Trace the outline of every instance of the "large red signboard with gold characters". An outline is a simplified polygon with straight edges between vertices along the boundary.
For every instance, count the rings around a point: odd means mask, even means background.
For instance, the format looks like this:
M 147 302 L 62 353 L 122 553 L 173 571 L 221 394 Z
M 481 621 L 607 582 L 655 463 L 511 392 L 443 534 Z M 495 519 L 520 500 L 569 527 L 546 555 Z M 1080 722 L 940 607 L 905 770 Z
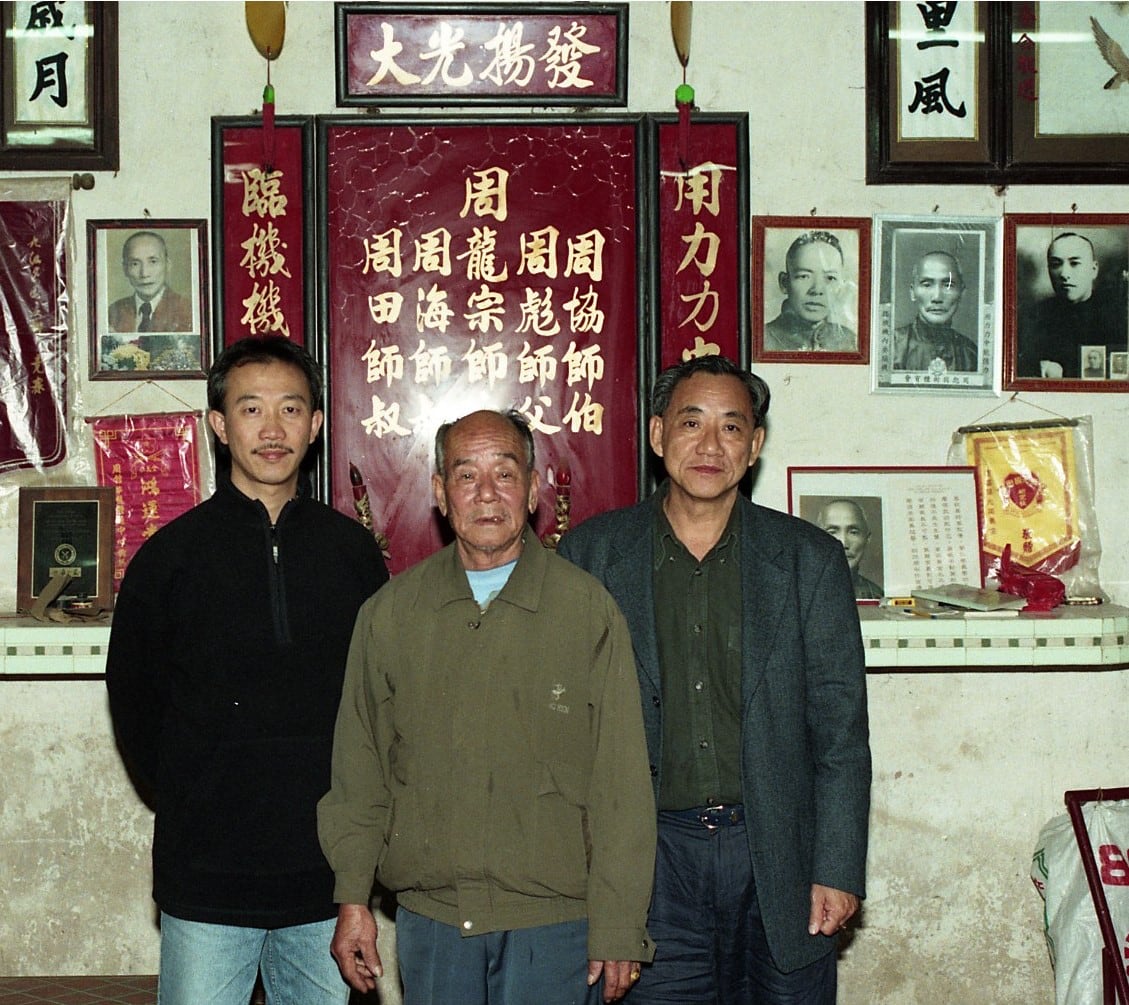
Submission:
M 653 273 L 653 323 L 660 345 L 660 369 L 700 355 L 720 354 L 747 365 L 750 333 L 749 262 L 748 115 L 694 113 L 687 129 L 681 129 L 675 116 L 651 117 L 658 164 L 651 183 L 656 208 L 658 256 Z
M 300 117 L 279 117 L 271 129 L 264 129 L 260 118 L 216 118 L 212 119 L 214 255 L 213 271 L 216 283 L 215 340 L 216 353 L 242 337 L 281 334 L 301 344 L 307 343 L 307 331 L 314 328 L 313 213 L 305 202 L 313 181 L 313 119 Z
M 640 482 L 640 268 L 640 118 L 602 118 L 598 121 L 537 120 L 318 120 L 319 181 L 324 197 L 323 313 L 328 371 L 329 479 L 333 505 L 351 513 L 356 480 L 367 489 L 376 530 L 388 536 L 392 572 L 400 571 L 439 548 L 446 540 L 430 489 L 434 434 L 439 424 L 481 408 L 517 408 L 534 429 L 543 490 L 534 528 L 543 538 L 606 509 L 635 502 Z

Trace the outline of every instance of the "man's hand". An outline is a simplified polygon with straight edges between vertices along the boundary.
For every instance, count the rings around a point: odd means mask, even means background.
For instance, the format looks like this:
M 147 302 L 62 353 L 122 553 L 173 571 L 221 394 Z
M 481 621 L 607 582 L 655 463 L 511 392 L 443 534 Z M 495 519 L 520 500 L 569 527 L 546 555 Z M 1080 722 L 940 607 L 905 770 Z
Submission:
M 362 993 L 372 991 L 376 986 L 376 979 L 383 976 L 383 968 L 376 945 L 377 933 L 376 920 L 366 904 L 341 904 L 330 949 L 343 978 L 350 987 Z
M 811 911 L 809 919 L 809 934 L 814 935 L 821 933 L 828 936 L 837 933 L 858 910 L 860 903 L 856 895 L 818 884 L 813 884 L 811 890 Z
M 640 974 L 640 963 L 636 961 L 607 961 L 589 960 L 587 985 L 594 986 L 602 975 L 604 980 L 603 995 L 603 1002 L 612 1002 L 621 999 L 638 979 Z

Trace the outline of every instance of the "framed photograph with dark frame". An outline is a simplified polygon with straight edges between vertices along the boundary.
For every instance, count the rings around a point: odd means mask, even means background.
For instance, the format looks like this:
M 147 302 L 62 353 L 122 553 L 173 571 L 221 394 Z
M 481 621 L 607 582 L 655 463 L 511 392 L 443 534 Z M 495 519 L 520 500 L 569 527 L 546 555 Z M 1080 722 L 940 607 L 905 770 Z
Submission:
M 89 284 L 90 379 L 95 380 L 184 379 L 205 377 L 208 361 L 208 253 L 207 220 L 90 220 L 87 224 Z
M 0 4 L 0 170 L 59 171 L 116 171 L 119 167 L 118 117 L 118 4 L 109 2 L 42 3 L 19 1 Z
M 766 217 L 753 218 L 753 325 L 754 357 L 757 361 L 778 362 L 865 364 L 869 361 L 870 331 L 871 220 L 867 218 Z
M 646 453 L 640 388 L 649 386 L 643 216 L 647 175 L 645 122 L 642 116 L 391 117 L 362 118 L 352 115 L 317 119 L 321 291 L 320 356 L 332 377 L 326 403 L 327 501 L 347 513 L 367 494 L 375 528 L 388 539 L 391 571 L 400 572 L 451 540 L 433 505 L 430 478 L 434 436 L 439 424 L 482 408 L 518 410 L 531 422 L 542 489 L 533 531 L 550 544 L 573 522 L 638 500 Z
M 875 602 L 885 596 L 909 596 L 913 590 L 954 583 L 982 586 L 983 578 L 979 531 L 979 498 L 974 467 L 812 467 L 792 466 L 787 471 L 789 512 L 827 532 L 843 543 L 858 602 Z
M 343 3 L 335 3 L 336 97 L 338 107 L 385 105 L 455 105 L 622 106 L 627 105 L 628 3 Z
M 991 97 L 1000 92 L 997 32 L 991 31 L 992 8 L 998 5 L 981 2 L 922 4 L 910 2 L 867 2 L 866 9 L 867 85 L 867 183 L 918 183 L 990 181 L 998 170 L 998 124 Z
M 1000 219 L 973 217 L 907 217 L 879 216 L 874 219 L 872 390 L 876 392 L 910 392 L 922 394 L 996 394 L 999 389 Z
M 1129 159 L 1129 111 L 1124 100 L 1127 65 L 1124 47 L 1129 49 L 1129 11 L 1117 2 L 1026 2 L 994 4 L 1001 19 L 1000 35 L 1010 43 L 1005 62 L 1010 74 L 1010 86 L 1003 93 L 1009 96 L 1007 182 L 1103 183 L 1122 184 Z
M 113 565 L 115 487 L 99 486 L 32 488 L 19 488 L 17 606 L 20 611 L 31 611 L 54 577 L 62 576 L 70 580 L 62 593 L 70 599 L 88 602 L 94 610 L 109 610 L 113 605 L 112 575 Z
M 1012 214 L 1004 216 L 1004 388 L 1011 390 L 1113 392 L 1129 392 L 1129 311 L 1129 214 Z

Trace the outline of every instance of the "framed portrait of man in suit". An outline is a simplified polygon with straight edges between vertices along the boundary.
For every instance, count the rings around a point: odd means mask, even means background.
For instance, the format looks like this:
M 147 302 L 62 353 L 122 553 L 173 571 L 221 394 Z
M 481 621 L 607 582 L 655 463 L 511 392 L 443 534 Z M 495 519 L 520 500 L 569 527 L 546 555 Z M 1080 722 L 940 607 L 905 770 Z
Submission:
M 206 220 L 140 220 L 88 220 L 88 289 L 91 379 L 179 379 L 204 377 L 208 362 L 208 253 Z

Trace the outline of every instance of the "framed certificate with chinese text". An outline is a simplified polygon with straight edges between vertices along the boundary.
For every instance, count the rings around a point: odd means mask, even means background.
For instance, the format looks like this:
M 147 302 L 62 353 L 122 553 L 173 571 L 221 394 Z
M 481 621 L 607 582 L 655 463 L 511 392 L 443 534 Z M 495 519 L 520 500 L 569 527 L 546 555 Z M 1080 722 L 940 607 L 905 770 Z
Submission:
M 28 612 L 54 580 L 61 577 L 68 581 L 63 592 L 72 601 L 88 602 L 94 610 L 109 610 L 113 605 L 112 565 L 115 489 L 110 487 L 82 487 L 20 488 L 17 587 L 17 608 Z
M 341 107 L 375 105 L 444 105 L 626 106 L 627 102 L 628 3 L 357 3 L 347 2 L 335 4 L 337 106 Z
M 375 529 L 388 537 L 392 571 L 401 571 L 444 544 L 445 527 L 433 508 L 430 485 L 434 434 L 440 424 L 481 408 L 520 410 L 532 424 L 543 488 L 534 530 L 550 543 L 573 522 L 637 500 L 643 472 L 642 414 L 637 389 L 647 384 L 640 339 L 645 326 L 640 216 L 643 179 L 641 117 L 600 117 L 597 121 L 572 118 L 318 120 L 318 150 L 323 288 L 319 292 L 329 396 L 326 408 L 329 496 L 337 509 L 352 513 L 356 490 L 367 488 Z
M 858 602 L 874 602 L 887 596 L 909 596 L 913 590 L 950 583 L 983 584 L 976 471 L 971 466 L 938 467 L 788 467 L 789 512 L 821 528 L 843 544 Z
M 109 2 L 42 3 L 19 1 L 0 4 L 0 170 L 66 171 L 117 170 L 119 166 L 118 127 L 118 4 Z

